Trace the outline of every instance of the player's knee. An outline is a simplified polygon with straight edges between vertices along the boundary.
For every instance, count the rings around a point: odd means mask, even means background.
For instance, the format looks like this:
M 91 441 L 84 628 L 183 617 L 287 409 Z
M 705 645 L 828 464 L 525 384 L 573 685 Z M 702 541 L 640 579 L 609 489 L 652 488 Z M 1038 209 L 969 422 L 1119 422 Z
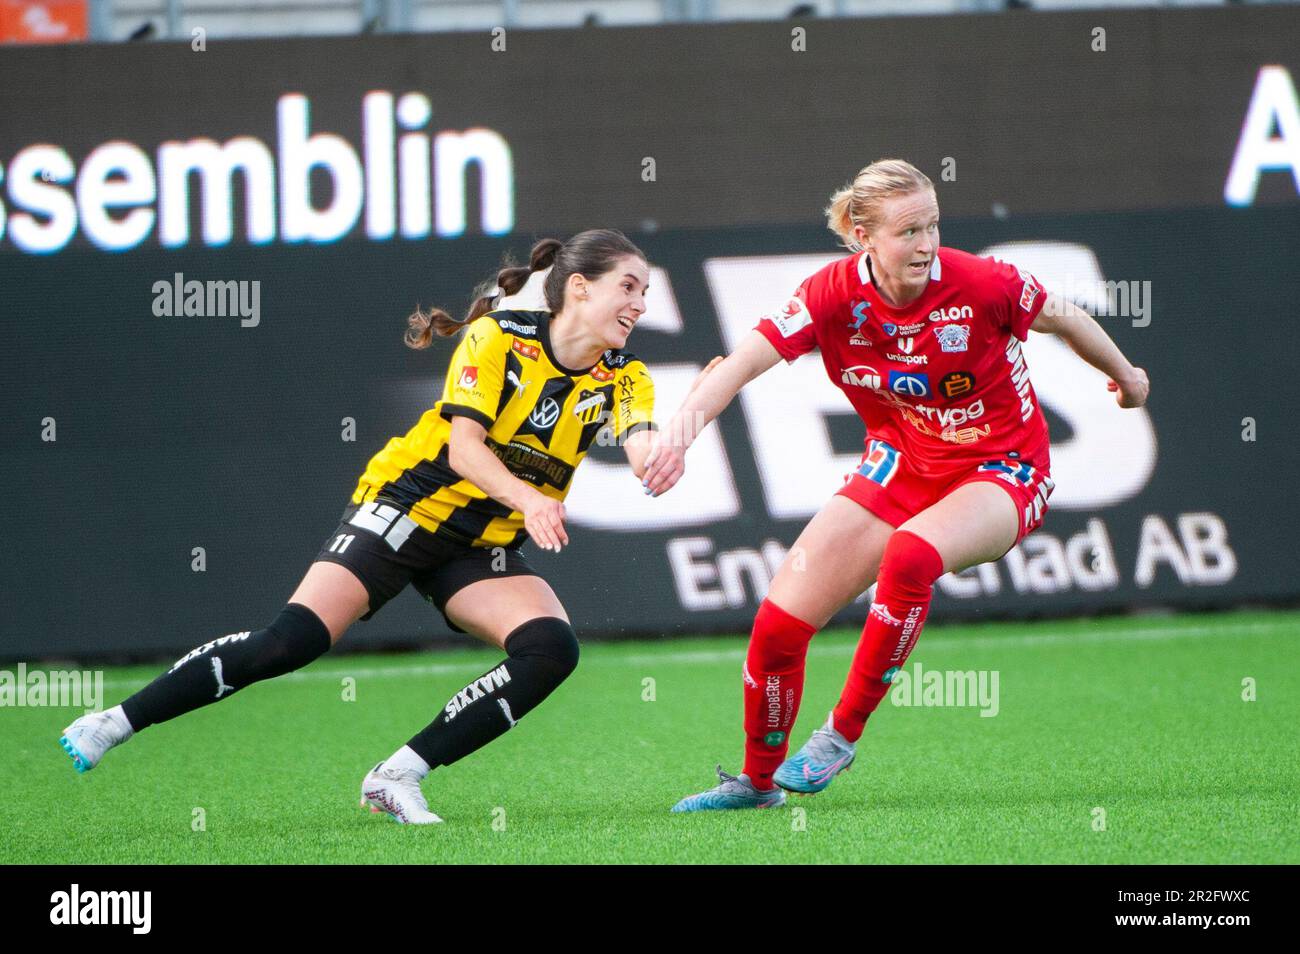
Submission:
M 811 625 L 788 612 L 769 598 L 765 598 L 761 603 L 756 614 L 751 636 L 750 648 L 746 658 L 753 656 L 761 669 L 782 669 L 800 663 L 806 655 L 807 647 L 815 631 Z
M 557 684 L 565 679 L 576 669 L 579 659 L 580 644 L 572 627 L 567 621 L 553 617 L 538 617 L 520 625 L 505 639 L 505 650 L 512 659 L 526 657 L 545 668 Z
M 301 604 L 289 603 L 266 629 L 271 638 L 260 641 L 258 665 L 259 678 L 277 676 L 301 668 L 328 651 L 331 645 L 330 633 L 326 625 L 312 610 Z
M 896 530 L 889 538 L 882 557 L 879 579 L 888 579 L 896 585 L 900 584 L 913 587 L 930 587 L 943 573 L 943 559 L 934 546 L 915 533 L 907 530 Z

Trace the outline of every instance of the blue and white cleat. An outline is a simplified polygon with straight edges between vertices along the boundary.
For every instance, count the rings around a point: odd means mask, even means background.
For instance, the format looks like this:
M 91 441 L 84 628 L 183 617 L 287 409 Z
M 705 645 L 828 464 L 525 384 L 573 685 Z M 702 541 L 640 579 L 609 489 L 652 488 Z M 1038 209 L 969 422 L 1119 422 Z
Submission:
M 792 757 L 783 762 L 774 774 L 773 781 L 783 789 L 800 794 L 815 794 L 826 789 L 836 775 L 850 768 L 855 758 L 855 745 L 847 741 L 833 726 L 832 717 L 828 717 L 826 724 L 815 731 L 805 745 Z
M 785 794 L 779 787 L 764 791 L 755 788 L 747 775 L 732 776 L 724 771 L 719 764 L 716 770 L 721 783 L 713 789 L 683 798 L 671 809 L 673 813 L 752 808 L 776 808 L 785 804 Z
M 393 820 L 403 824 L 435 824 L 443 821 L 440 817 L 430 811 L 420 787 L 420 777 L 413 772 L 386 768 L 384 763 L 380 762 L 366 776 L 362 781 L 360 807 L 369 807 L 372 813 L 387 813 Z
M 105 712 L 92 713 L 81 717 L 65 728 L 59 740 L 60 746 L 71 759 L 78 773 L 85 773 L 97 765 L 107 750 L 131 737 L 133 730 L 118 706 Z

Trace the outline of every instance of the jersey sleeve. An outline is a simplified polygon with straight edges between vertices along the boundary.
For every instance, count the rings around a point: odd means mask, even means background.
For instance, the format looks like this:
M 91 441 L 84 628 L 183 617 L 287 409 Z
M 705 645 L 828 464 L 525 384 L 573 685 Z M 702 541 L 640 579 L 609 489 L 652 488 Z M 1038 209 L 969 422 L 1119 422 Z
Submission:
M 989 278 L 993 287 L 1000 325 L 1021 341 L 1026 340 L 1030 326 L 1044 307 L 1047 295 L 1045 288 L 1030 274 L 1012 265 L 990 258 Z
M 449 419 L 455 416 L 469 417 L 488 429 L 494 423 L 503 387 L 506 353 L 510 346 L 509 337 L 491 316 L 482 316 L 469 325 L 455 351 L 446 377 L 441 408 L 442 416 Z
M 616 384 L 616 400 L 612 424 L 614 436 L 619 443 L 638 431 L 647 429 L 654 430 L 658 428 L 653 419 L 654 409 L 654 385 L 647 368 L 641 360 L 633 360 L 622 369 Z
M 784 360 L 791 362 L 817 347 L 816 324 L 824 296 L 820 291 L 817 281 L 818 276 L 812 276 L 801 285 L 794 294 L 773 312 L 760 318 L 755 328 L 766 337 Z

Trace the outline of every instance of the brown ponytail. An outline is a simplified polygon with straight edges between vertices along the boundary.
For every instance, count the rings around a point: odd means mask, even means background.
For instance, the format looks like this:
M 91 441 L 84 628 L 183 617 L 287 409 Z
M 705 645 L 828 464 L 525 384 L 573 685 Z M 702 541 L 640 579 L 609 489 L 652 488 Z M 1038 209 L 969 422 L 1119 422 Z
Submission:
M 513 266 L 506 262 L 498 272 L 495 280 L 487 280 L 475 289 L 473 301 L 463 320 L 456 320 L 443 310 L 432 306 L 427 313 L 418 308 L 407 318 L 408 328 L 404 335 L 404 342 L 409 347 L 418 350 L 428 348 L 435 336 L 446 337 L 453 335 L 471 322 L 492 310 L 499 297 L 517 294 L 521 290 L 531 274 L 551 267 L 564 244 L 557 239 L 547 238 L 539 241 L 532 247 L 528 266 Z

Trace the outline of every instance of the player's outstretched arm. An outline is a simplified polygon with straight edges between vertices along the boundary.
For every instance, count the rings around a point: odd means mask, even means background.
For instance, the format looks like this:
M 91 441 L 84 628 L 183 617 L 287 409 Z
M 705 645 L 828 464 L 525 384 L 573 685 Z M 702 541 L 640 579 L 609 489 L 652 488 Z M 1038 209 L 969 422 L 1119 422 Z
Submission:
M 642 478 L 647 493 L 657 495 L 670 489 L 684 473 L 685 452 L 703 429 L 721 413 L 744 385 L 772 367 L 782 358 L 764 334 L 752 331 L 727 358 L 714 358 L 697 379 L 682 405 L 665 426 L 655 435 Z
M 1108 390 L 1116 392 L 1119 405 L 1125 408 L 1141 407 L 1146 401 L 1149 391 L 1149 380 L 1143 368 L 1134 367 L 1092 316 L 1076 305 L 1053 293 L 1049 293 L 1042 310 L 1030 327 L 1033 331 L 1057 335 L 1080 357 L 1109 377 Z
M 526 531 L 542 549 L 558 551 L 569 542 L 564 526 L 565 508 L 561 501 L 548 497 L 511 473 L 501 461 L 484 443 L 488 431 L 479 422 L 465 416 L 454 416 L 452 421 L 449 449 L 449 463 L 453 470 L 495 500 L 523 514 Z

